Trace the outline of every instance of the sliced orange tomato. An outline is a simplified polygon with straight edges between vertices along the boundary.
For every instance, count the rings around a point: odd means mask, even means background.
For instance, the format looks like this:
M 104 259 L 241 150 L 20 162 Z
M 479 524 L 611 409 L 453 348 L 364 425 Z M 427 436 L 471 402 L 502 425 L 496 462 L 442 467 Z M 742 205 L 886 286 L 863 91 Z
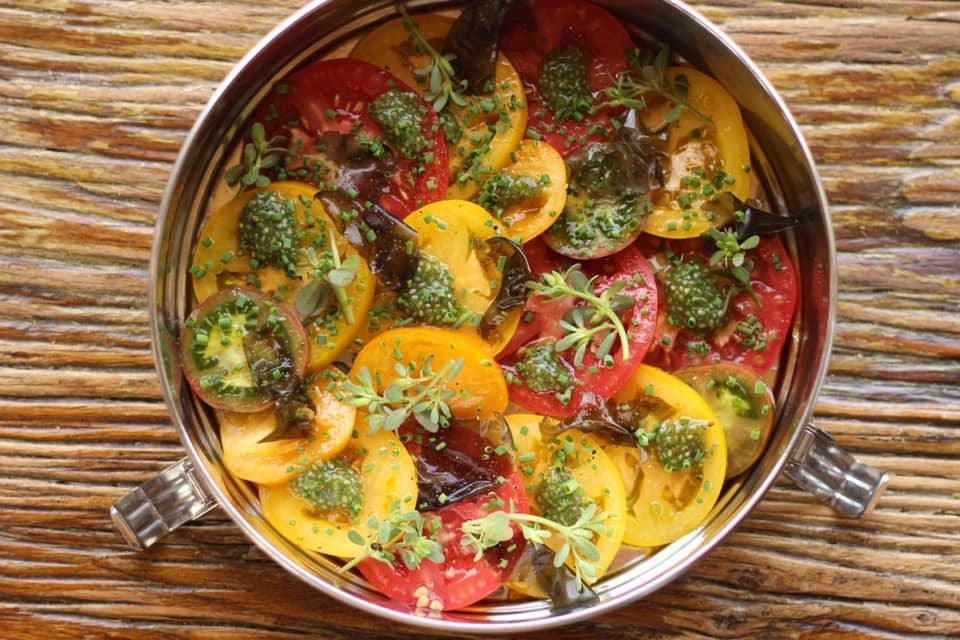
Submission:
M 199 302 L 221 289 L 237 285 L 254 286 L 293 306 L 299 292 L 313 280 L 313 269 L 305 259 L 293 278 L 271 265 L 254 270 L 248 257 L 240 248 L 238 233 L 238 219 L 247 202 L 259 191 L 272 191 L 295 204 L 295 214 L 300 225 L 302 249 L 314 246 L 321 250 L 329 250 L 332 232 L 342 262 L 356 256 L 356 276 L 345 289 L 352 308 L 354 323 L 349 323 L 342 312 L 332 323 L 322 319 L 306 323 L 310 353 L 307 371 L 317 371 L 330 364 L 358 333 L 372 302 L 376 282 L 366 262 L 337 230 L 319 202 L 313 199 L 317 188 L 304 183 L 288 181 L 273 183 L 264 188 L 244 192 L 239 198 L 231 200 L 212 213 L 200 231 L 192 265 L 194 292 Z
M 539 485 L 552 465 L 561 464 L 584 490 L 584 496 L 597 505 L 597 513 L 607 514 L 603 521 L 606 532 L 596 535 L 594 541 L 600 556 L 592 562 L 599 578 L 608 569 L 620 547 L 627 524 L 625 491 L 618 468 L 603 450 L 601 442 L 589 434 L 576 429 L 566 430 L 551 442 L 543 442 L 539 425 L 546 417 L 534 414 L 514 414 L 506 417 L 517 451 L 517 458 L 532 513 L 543 515 L 536 493 Z M 556 551 L 565 542 L 555 534 L 546 540 L 546 545 Z M 513 585 L 516 590 L 527 592 L 531 586 Z M 568 563 L 572 568 L 572 560 L 568 558 Z
M 733 213 L 703 205 L 716 193 L 727 190 L 742 201 L 749 197 L 751 185 L 749 141 L 737 102 L 717 81 L 694 69 L 687 67 L 670 67 L 665 74 L 673 82 L 682 75 L 688 83 L 687 103 L 713 122 L 709 125 L 686 109 L 670 127 L 666 147 L 669 158 L 664 165 L 664 186 L 652 194 L 653 212 L 647 217 L 644 232 L 669 238 L 686 238 L 699 236 L 710 228 L 730 223 Z M 657 127 L 662 123 L 664 115 L 673 105 L 665 102 L 643 112 L 643 118 L 648 127 Z
M 477 322 L 465 322 L 458 330 L 477 336 L 477 324 L 496 297 L 502 282 L 496 259 L 491 256 L 485 241 L 497 235 L 501 225 L 480 206 L 464 200 L 445 200 L 430 204 L 412 213 L 403 221 L 417 232 L 419 248 L 437 259 L 448 268 L 453 277 L 454 287 L 459 303 L 476 318 Z M 488 343 L 491 353 L 497 353 L 509 342 L 519 321 L 522 309 L 518 306 L 508 314 Z
M 367 540 L 373 539 L 377 533 L 370 525 L 372 520 L 382 522 L 388 515 L 393 505 L 399 502 L 403 511 L 415 508 L 417 496 L 416 470 L 413 461 L 395 434 L 382 431 L 372 435 L 356 435 L 351 438 L 346 451 L 342 455 L 360 474 L 363 491 L 363 503 L 359 514 L 351 521 L 319 512 L 306 500 L 295 493 L 289 483 L 259 486 L 259 494 L 264 516 L 279 533 L 292 542 L 306 549 L 345 558 L 356 557 L 365 548 L 350 539 L 350 531 L 354 530 Z
M 536 197 L 510 206 L 503 210 L 499 217 L 505 226 L 503 234 L 512 239 L 519 238 L 520 242 L 525 243 L 547 230 L 556 220 L 562 211 L 566 200 L 566 190 L 567 174 L 565 162 L 559 152 L 546 142 L 530 139 L 523 139 L 511 156 L 511 161 L 502 169 L 500 173 L 529 177 L 544 184 L 543 192 Z
M 725 475 L 727 460 L 726 444 L 723 428 L 714 413 L 699 394 L 681 380 L 655 367 L 642 364 L 634 375 L 612 401 L 650 407 L 650 411 L 641 428 L 651 434 L 659 422 L 683 418 L 708 422 L 704 435 L 705 457 L 701 466 L 667 471 L 652 447 L 634 447 L 622 445 L 607 445 L 605 450 L 619 470 L 627 495 L 626 530 L 622 541 L 632 546 L 651 547 L 667 544 L 693 530 L 703 521 L 718 499 Z
M 447 145 L 450 183 L 446 196 L 452 199 L 470 199 L 477 191 L 480 183 L 489 173 L 502 167 L 510 160 L 510 154 L 520 142 L 526 129 L 527 113 L 525 92 L 519 76 L 511 64 L 503 55 L 499 55 L 494 73 L 493 92 L 489 95 L 466 96 L 466 106 L 451 104 L 448 108 L 461 124 L 464 133 L 460 141 Z M 356 45 L 349 55 L 387 69 L 423 96 L 429 92 L 428 79 L 413 72 L 427 65 L 431 58 L 416 50 L 409 32 L 401 19 L 394 19 L 366 34 Z M 433 14 L 411 16 L 423 37 L 438 51 L 442 51 L 444 41 L 454 21 L 451 17 Z
M 311 384 L 306 392 L 314 406 L 316 414 L 310 432 L 302 437 L 264 442 L 260 441 L 276 429 L 276 410 L 270 409 L 255 413 L 217 412 L 224 462 L 229 471 L 240 478 L 260 484 L 275 484 L 289 480 L 314 460 L 332 458 L 339 454 L 349 443 L 356 415 L 356 409 L 341 403 L 331 393 Z
M 460 359 L 462 364 L 459 374 L 445 383 L 445 388 L 455 392 L 448 403 L 454 418 L 491 418 L 505 411 L 508 403 L 506 382 L 487 345 L 480 338 L 453 330 L 425 327 L 404 327 L 392 329 L 377 335 L 361 349 L 354 362 L 349 378 L 356 383 L 359 371 L 366 369 L 374 381 L 380 393 L 399 377 L 397 367 L 408 370 L 410 376 L 420 377 L 429 358 L 431 371 L 437 374 Z

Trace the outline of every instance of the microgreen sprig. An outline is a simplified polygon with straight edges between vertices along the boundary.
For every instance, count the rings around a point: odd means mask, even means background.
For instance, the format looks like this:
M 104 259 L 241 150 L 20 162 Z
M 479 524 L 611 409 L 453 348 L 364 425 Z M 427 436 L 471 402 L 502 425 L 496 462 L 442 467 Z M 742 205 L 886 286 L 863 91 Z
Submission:
M 450 62 L 456 58 L 451 54 L 441 55 L 427 40 L 422 34 L 403 5 L 398 4 L 396 8 L 418 51 L 429 56 L 431 60 L 427 65 L 414 70 L 415 75 L 428 79 L 428 92 L 424 97 L 433 107 L 435 111 L 439 113 L 451 102 L 459 106 L 465 106 L 467 102 L 463 95 L 467 87 L 466 80 L 457 81 L 455 77 L 455 70 Z
M 340 309 L 347 323 L 352 326 L 355 321 L 352 305 L 346 290 L 349 285 L 354 281 L 359 263 L 359 258 L 355 253 L 342 262 L 334 231 L 331 227 L 329 234 L 329 247 L 334 267 L 326 275 L 327 280 L 333 288 Z
M 577 520 L 570 526 L 534 514 L 501 510 L 495 511 L 481 518 L 465 521 L 461 526 L 463 545 L 476 551 L 475 560 L 479 560 L 485 550 L 513 538 L 514 532 L 511 523 L 517 524 L 526 540 L 536 546 L 541 546 L 553 535 L 559 535 L 564 542 L 555 553 L 553 563 L 556 568 L 561 566 L 571 557 L 578 590 L 582 588 L 583 583 L 592 584 L 598 579 L 596 562 L 600 560 L 600 553 L 594 541 L 597 536 L 606 535 L 607 529 L 604 521 L 611 516 L 605 512 L 599 512 L 596 503 L 590 502 L 583 510 Z
M 361 367 L 353 381 L 349 379 L 339 385 L 344 404 L 365 409 L 368 413 L 367 420 L 371 434 L 380 430 L 395 431 L 411 416 L 428 432 L 437 432 L 439 428 L 447 426 L 452 415 L 448 401 L 457 394 L 448 385 L 462 372 L 463 358 L 448 361 L 439 371 L 432 371 L 432 356 L 427 356 L 418 375 L 399 362 L 395 366 L 396 377 L 381 393 L 377 389 L 380 384 L 366 367 Z
M 576 314 L 576 308 L 560 323 L 568 334 L 555 345 L 559 352 L 576 346 L 575 361 L 581 365 L 588 344 L 599 334 L 606 332 L 596 353 L 597 359 L 604 360 L 613 346 L 614 338 L 608 337 L 614 333 L 619 339 L 623 360 L 630 359 L 629 335 L 618 313 L 633 306 L 635 300 L 618 292 L 625 286 L 623 282 L 617 282 L 598 295 L 595 290 L 594 283 L 597 277 L 589 278 L 582 272 L 579 264 L 574 264 L 563 272 L 553 271 L 542 276 L 543 282 L 527 282 L 528 287 L 552 303 L 570 295 L 586 302 L 589 308 Z
M 387 515 L 381 523 L 375 516 L 367 523 L 370 529 L 377 530 L 373 540 L 368 541 L 354 528 L 347 533 L 350 541 L 363 546 L 363 551 L 340 568 L 342 574 L 368 558 L 373 558 L 391 565 L 398 557 L 409 570 L 417 569 L 424 559 L 439 563 L 444 561 L 443 545 L 435 538 L 437 519 L 428 521 L 416 510 L 404 511 L 399 500 L 392 502 Z
M 656 93 L 675 105 L 663 117 L 664 123 L 672 123 L 678 119 L 686 110 L 709 126 L 713 126 L 712 120 L 689 104 L 687 97 L 689 86 L 686 76 L 678 74 L 672 82 L 666 75 L 671 55 L 669 48 L 662 48 L 653 59 L 642 59 L 634 52 L 630 57 L 631 71 L 621 73 L 615 78 L 614 85 L 605 89 L 603 93 L 606 100 L 595 108 L 595 112 L 605 108 L 613 108 L 624 107 L 641 111 L 647 108 L 645 94 Z
M 749 284 L 750 278 L 750 270 L 747 265 L 745 251 L 758 247 L 759 237 L 755 235 L 742 239 L 739 233 L 732 229 L 722 230 L 711 228 L 707 231 L 718 248 L 711 256 L 709 260 L 709 266 L 720 266 L 728 270 L 731 275 L 738 281 L 744 284 Z
M 265 130 L 262 124 L 258 122 L 252 125 L 250 135 L 251 141 L 245 145 L 240 162 L 226 170 L 224 178 L 230 187 L 240 185 L 235 196 L 238 199 L 245 189 L 250 186 L 261 188 L 270 184 L 270 179 L 260 171 L 276 167 L 288 151 L 286 146 L 287 138 L 281 135 L 276 135 L 268 141 L 265 136 Z
M 300 249 L 301 262 L 298 266 L 311 268 L 314 279 L 299 291 L 295 303 L 296 309 L 303 319 L 312 318 L 328 306 L 331 293 L 335 297 L 344 319 L 349 325 L 353 325 L 356 319 L 347 288 L 354 280 L 359 266 L 359 256 L 353 254 L 345 260 L 341 258 L 334 230 L 330 229 L 326 250 L 320 251 L 311 246 Z

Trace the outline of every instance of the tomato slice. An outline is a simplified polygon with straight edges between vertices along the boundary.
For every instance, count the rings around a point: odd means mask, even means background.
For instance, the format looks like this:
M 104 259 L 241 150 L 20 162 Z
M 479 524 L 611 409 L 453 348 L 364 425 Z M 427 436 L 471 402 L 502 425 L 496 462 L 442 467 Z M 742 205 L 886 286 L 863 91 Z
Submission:
M 183 374 L 198 397 L 214 408 L 242 412 L 253 412 L 266 408 L 275 398 L 270 384 L 264 384 L 265 380 L 274 376 L 284 384 L 294 378 L 301 380 L 306 366 L 309 350 L 306 334 L 294 311 L 254 289 L 232 288 L 222 290 L 203 301 L 186 319 L 180 339 Z
M 708 126 L 686 109 L 671 126 L 663 149 L 666 160 L 662 165 L 665 179 L 663 188 L 653 194 L 653 208 L 644 226 L 644 233 L 671 238 L 689 238 L 698 236 L 710 228 L 730 223 L 733 214 L 715 212 L 706 204 L 716 192 L 727 191 L 743 201 L 751 194 L 750 153 L 748 137 L 737 102 L 716 80 L 690 67 L 670 67 L 665 75 L 673 83 L 682 75 L 688 83 L 688 104 L 713 122 Z M 650 129 L 659 126 L 672 103 L 664 101 L 643 111 L 643 119 Z
M 616 403 L 636 403 L 640 428 L 650 434 L 658 423 L 676 420 L 702 421 L 704 425 L 703 440 L 704 460 L 689 467 L 670 470 L 660 460 L 655 444 L 639 447 L 610 444 L 604 449 L 619 470 L 627 492 L 626 530 L 623 539 L 626 544 L 639 547 L 653 547 L 668 544 L 696 528 L 707 516 L 719 497 L 725 474 L 727 458 L 724 430 L 710 407 L 695 391 L 678 378 L 654 367 L 641 365 L 634 375 L 614 397 Z M 649 414 L 643 415 L 642 408 L 650 409 Z
M 568 117 L 558 120 L 553 110 L 544 99 L 540 84 L 540 70 L 545 58 L 562 47 L 573 45 L 583 54 L 587 70 L 587 84 L 593 96 L 594 106 L 600 102 L 597 97 L 603 90 L 612 86 L 617 75 L 630 68 L 625 53 L 634 46 L 630 36 L 616 18 L 605 10 L 581 0 L 530 0 L 528 8 L 522 6 L 512 12 L 504 22 L 505 30 L 501 37 L 501 50 L 513 64 L 525 83 L 528 106 L 528 129 L 541 136 L 565 156 L 588 143 L 612 140 L 614 131 L 609 110 L 605 109 L 595 115 L 588 115 L 580 120 Z
M 726 325 L 705 336 L 693 331 L 671 326 L 666 320 L 668 311 L 661 291 L 656 337 L 645 362 L 671 372 L 685 366 L 717 363 L 722 361 L 738 363 L 762 375 L 776 364 L 789 335 L 797 300 L 797 281 L 793 265 L 781 241 L 775 236 L 760 236 L 759 246 L 746 252 L 746 258 L 754 263 L 749 281 L 757 299 L 745 291 L 731 299 L 730 318 Z M 659 249 L 668 249 L 683 261 L 696 257 L 708 261 L 713 249 L 700 239 L 654 241 L 646 236 L 645 253 L 652 255 Z
M 502 273 L 496 261 L 486 249 L 485 241 L 498 235 L 500 227 L 496 220 L 481 207 L 469 201 L 449 199 L 419 209 L 408 216 L 405 221 L 417 234 L 417 240 L 420 250 L 437 259 L 450 270 L 459 305 L 480 319 L 496 298 L 503 283 Z M 485 339 L 492 353 L 498 352 L 510 339 L 519 317 L 519 307 L 509 313 L 498 330 Z M 472 335 L 479 336 L 477 323 L 468 321 L 461 324 L 456 330 Z
M 507 419 L 517 450 L 519 460 L 525 460 L 520 469 L 525 479 L 531 511 L 542 515 L 543 511 L 536 494 L 552 466 L 559 466 L 567 469 L 584 491 L 584 496 L 597 505 L 599 513 L 608 514 L 604 520 L 605 532 L 596 535 L 594 540 L 600 555 L 592 562 L 599 578 L 609 568 L 619 550 L 626 525 L 626 500 L 625 489 L 618 469 L 602 449 L 602 443 L 591 435 L 576 429 L 565 430 L 551 441 L 544 441 L 540 428 L 543 417 L 535 414 L 511 414 Z M 555 551 L 564 543 L 561 536 L 555 534 L 546 539 L 547 546 Z M 573 569 L 571 557 L 566 563 Z
M 331 150 L 325 149 L 322 135 L 330 132 L 355 135 L 358 140 L 372 142 L 384 140 L 384 131 L 369 113 L 369 103 L 392 88 L 406 93 L 413 90 L 391 73 L 362 60 L 352 59 L 319 60 L 297 71 L 276 86 L 267 104 L 259 112 L 271 135 L 284 131 L 290 138 L 292 156 L 299 165 L 288 166 L 287 170 L 299 178 L 316 185 L 336 179 L 323 168 L 329 165 Z M 426 142 L 426 151 L 422 157 L 412 160 L 388 149 L 392 167 L 387 171 L 380 167 L 384 180 L 378 204 L 398 218 L 427 203 L 442 199 L 445 194 L 449 176 L 445 142 L 434 111 L 421 99 L 423 111 L 421 132 Z
M 534 391 L 518 372 L 517 365 L 522 359 L 522 351 L 548 340 L 562 339 L 565 332 L 560 323 L 566 313 L 582 303 L 568 296 L 556 302 L 549 302 L 537 294 L 530 296 L 514 338 L 501 354 L 501 367 L 511 382 L 508 386 L 511 401 L 531 411 L 555 417 L 568 417 L 595 400 L 606 400 L 619 390 L 640 364 L 654 337 L 657 314 L 657 298 L 656 283 L 651 266 L 641 252 L 632 245 L 609 257 L 581 263 L 584 274 L 595 279 L 595 291 L 599 294 L 618 283 L 625 285 L 618 293 L 634 299 L 633 306 L 619 314 L 628 335 L 629 357 L 624 359 L 618 340 L 611 351 L 614 363 L 608 366 L 596 357 L 596 340 L 588 347 L 581 366 L 576 366 L 574 349 L 558 352 L 564 367 L 574 380 L 569 400 L 565 402 L 558 398 L 556 393 Z M 527 256 L 534 274 L 542 275 L 565 263 L 556 254 L 542 246 L 539 238 L 527 244 Z
M 538 181 L 542 186 L 542 192 L 533 197 L 522 201 L 509 203 L 504 207 L 497 206 L 484 183 L 477 201 L 505 224 L 504 235 L 525 243 L 544 232 L 555 222 L 562 211 L 567 198 L 566 188 L 567 169 L 562 157 L 556 150 L 545 142 L 525 138 L 515 149 L 510 163 L 500 172 L 493 174 L 491 181 L 505 175 L 517 178 L 525 178 Z
M 350 442 L 357 410 L 337 401 L 331 392 L 312 383 L 305 390 L 315 409 L 315 418 L 303 437 L 264 441 L 277 427 L 276 411 L 268 410 L 246 413 L 217 410 L 224 464 L 230 472 L 239 477 L 260 484 L 277 484 L 291 479 L 299 470 L 304 460 L 329 459 L 339 454 Z
M 363 500 L 360 513 L 353 519 L 347 518 L 342 514 L 322 512 L 292 489 L 293 476 L 280 484 L 258 485 L 260 500 L 265 518 L 284 537 L 306 549 L 345 558 L 354 558 L 365 549 L 351 534 L 351 530 L 368 540 L 374 540 L 378 533 L 369 523 L 386 519 L 394 503 L 411 504 L 417 500 L 416 473 L 413 462 L 396 434 L 381 431 L 369 436 L 354 432 L 339 457 L 356 469 L 362 482 Z M 299 475 L 303 470 L 318 459 L 302 456 L 293 467 L 291 476 Z
M 445 386 L 456 393 L 448 402 L 453 416 L 460 419 L 489 418 L 505 411 L 508 404 L 506 384 L 489 351 L 488 345 L 478 337 L 453 330 L 422 326 L 394 328 L 377 335 L 356 355 L 349 379 L 356 381 L 365 368 L 372 377 L 380 393 L 398 378 L 397 365 L 401 364 L 416 376 L 422 371 L 429 358 L 433 372 L 438 372 L 456 362 L 461 361 L 460 372 Z
M 479 187 L 478 180 L 486 176 L 486 172 L 504 167 L 524 135 L 527 119 L 526 103 L 520 78 L 510 63 L 503 55 L 499 55 L 496 62 L 492 95 L 464 95 L 466 104 L 462 106 L 450 102 L 446 108 L 464 130 L 461 139 L 447 143 L 450 179 L 448 197 L 456 199 L 471 199 Z M 417 50 L 402 19 L 395 19 L 381 25 L 361 38 L 350 53 L 350 57 L 365 60 L 390 71 L 421 95 L 430 94 L 429 78 L 416 74 L 416 70 L 429 65 L 431 57 Z M 411 17 L 421 34 L 436 50 L 441 51 L 455 18 L 437 14 L 419 14 Z
M 523 551 L 525 542 L 519 528 L 514 526 L 514 537 L 487 550 L 479 560 L 475 560 L 475 550 L 462 544 L 461 526 L 464 522 L 484 517 L 492 511 L 511 508 L 518 512 L 528 512 L 528 504 L 520 475 L 511 467 L 476 459 L 472 463 L 478 467 L 489 463 L 492 471 L 506 471 L 502 476 L 505 480 L 494 489 L 421 515 L 428 521 L 440 520 L 436 536 L 443 546 L 444 562 L 424 560 L 414 569 L 409 569 L 400 559 L 390 564 L 371 558 L 362 562 L 356 567 L 372 585 L 390 598 L 424 609 L 449 610 L 462 608 L 489 596 L 505 582 Z M 477 447 L 478 436 L 468 428 L 453 426 L 439 434 L 446 446 L 457 449 L 461 455 L 482 456 L 484 447 Z M 418 452 L 437 445 L 425 440 L 419 443 L 412 441 L 406 444 L 416 460 Z M 492 455 L 493 460 L 510 457 Z M 457 474 L 457 469 L 450 469 L 451 476 Z
M 674 375 L 692 387 L 707 403 L 717 416 L 724 431 L 727 444 L 727 461 L 726 478 L 733 477 L 749 469 L 762 453 L 773 430 L 775 414 L 773 393 L 757 374 L 739 365 L 726 362 L 717 364 L 688 367 L 677 370 Z

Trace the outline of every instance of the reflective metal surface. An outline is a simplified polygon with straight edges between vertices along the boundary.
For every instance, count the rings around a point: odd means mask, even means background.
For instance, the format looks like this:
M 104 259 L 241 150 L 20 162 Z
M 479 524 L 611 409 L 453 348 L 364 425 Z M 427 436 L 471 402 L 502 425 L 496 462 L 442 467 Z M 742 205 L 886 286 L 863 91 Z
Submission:
M 764 455 L 749 473 L 729 484 L 707 521 L 698 529 L 648 557 L 636 559 L 597 584 L 597 600 L 570 610 L 552 609 L 547 601 L 484 603 L 460 612 L 420 614 L 384 598 L 352 574 L 338 574 L 336 564 L 322 556 L 304 551 L 282 539 L 263 519 L 253 490 L 225 473 L 215 427 L 202 407 L 191 396 L 180 375 L 175 336 L 189 305 L 188 269 L 194 239 L 204 214 L 207 200 L 240 127 L 272 83 L 309 58 L 330 53 L 371 24 L 394 15 L 389 0 L 362 2 L 329 0 L 311 3 L 275 30 L 243 59 L 219 88 L 188 137 L 168 185 L 158 221 L 152 261 L 151 316 L 154 349 L 164 394 L 193 468 L 191 479 L 203 487 L 199 494 L 212 496 L 253 542 L 285 569 L 334 598 L 386 618 L 446 632 L 498 633 L 540 629 L 593 616 L 646 595 L 673 580 L 723 539 L 763 496 L 788 461 L 809 420 L 830 352 L 836 294 L 834 247 L 825 197 L 808 149 L 785 106 L 752 63 L 725 35 L 682 3 L 671 0 L 601 1 L 636 32 L 652 33 L 695 66 L 713 76 L 739 100 L 750 134 L 755 173 L 762 179 L 773 210 L 802 216 L 810 222 L 795 232 L 793 245 L 802 295 L 778 398 L 778 425 Z M 408 2 L 411 10 L 452 7 L 454 2 Z M 838 487 L 821 487 L 819 493 L 830 494 Z

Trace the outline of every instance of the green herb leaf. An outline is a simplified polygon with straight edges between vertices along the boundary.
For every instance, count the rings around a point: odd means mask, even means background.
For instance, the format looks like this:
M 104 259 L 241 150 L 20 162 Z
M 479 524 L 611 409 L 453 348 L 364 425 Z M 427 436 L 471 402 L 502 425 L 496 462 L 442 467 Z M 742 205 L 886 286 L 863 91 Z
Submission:
M 456 394 L 449 384 L 460 374 L 463 366 L 463 359 L 456 359 L 448 362 L 438 371 L 432 371 L 432 356 L 426 359 L 419 372 L 412 371 L 398 363 L 396 370 L 398 377 L 380 393 L 369 371 L 363 366 L 355 376 L 355 380 L 347 379 L 339 385 L 343 402 L 351 406 L 367 408 L 367 421 L 371 433 L 381 430 L 395 431 L 408 419 L 413 418 L 428 431 L 435 432 L 448 425 L 452 413 L 448 403 Z
M 582 272 L 579 264 L 575 264 L 563 272 L 554 271 L 542 276 L 542 282 L 528 282 L 527 286 L 550 302 L 556 302 L 567 296 L 572 296 L 584 302 L 584 306 L 576 307 L 567 313 L 559 323 L 566 333 L 555 345 L 557 352 L 575 348 L 574 363 L 578 367 L 582 366 L 590 345 L 597 341 L 594 355 L 599 360 L 605 359 L 612 350 L 615 340 L 619 337 L 622 359 L 627 360 L 630 356 L 630 340 L 624 324 L 619 314 L 633 307 L 635 300 L 629 296 L 617 294 L 626 284 L 619 281 L 598 295 L 594 285 L 595 278 L 589 278 Z
M 250 131 L 250 141 L 244 145 L 239 163 L 227 168 L 224 173 L 224 179 L 227 184 L 232 187 L 240 185 L 234 197 L 239 197 L 247 187 L 254 186 L 261 188 L 270 185 L 270 178 L 260 171 L 276 168 L 288 153 L 286 136 L 276 135 L 267 142 L 264 126 L 258 122 L 252 125 Z
M 466 82 L 456 82 L 455 73 L 451 61 L 456 58 L 451 54 L 441 55 L 429 42 L 423 35 L 402 4 L 398 4 L 396 8 L 401 17 L 403 24 L 410 35 L 416 50 L 430 58 L 429 64 L 415 70 L 415 75 L 428 78 L 428 92 L 424 97 L 439 114 L 450 102 L 464 107 L 467 103 L 463 95 L 466 89 Z
M 547 539 L 558 534 L 564 543 L 556 552 L 552 563 L 557 567 L 563 565 L 568 558 L 572 559 L 577 588 L 581 590 L 584 583 L 591 584 L 598 579 L 596 563 L 601 557 L 595 541 L 607 532 L 605 521 L 612 516 L 605 512 L 599 512 L 596 503 L 591 502 L 584 508 L 576 522 L 569 526 L 544 517 L 528 513 L 515 512 L 510 504 L 510 511 L 498 510 L 479 518 L 463 522 L 460 529 L 463 534 L 461 541 L 464 547 L 475 549 L 475 559 L 479 560 L 485 550 L 512 539 L 514 534 L 513 525 L 518 526 L 525 539 L 535 546 L 542 546 Z
M 632 70 L 618 74 L 613 85 L 602 92 L 606 100 L 594 108 L 594 113 L 606 108 L 617 108 L 624 107 L 641 111 L 647 108 L 645 95 L 652 93 L 658 94 L 675 105 L 663 116 L 664 124 L 675 122 L 686 110 L 709 126 L 713 126 L 712 120 L 690 105 L 687 100 L 689 83 L 685 76 L 678 74 L 672 82 L 666 75 L 671 56 L 669 48 L 662 48 L 651 61 L 642 59 L 634 51 L 630 57 Z
M 374 518 L 368 523 L 369 527 L 377 531 L 377 540 L 368 542 L 355 530 L 348 531 L 348 538 L 353 542 L 364 546 L 363 551 L 340 568 L 341 573 L 348 571 L 364 560 L 371 558 L 390 564 L 399 556 L 408 570 L 416 570 L 425 558 L 441 564 L 444 560 L 443 547 L 436 537 L 436 530 L 432 529 L 426 519 L 417 510 L 403 511 L 400 501 L 396 500 L 392 503 L 385 519 L 381 522 Z

